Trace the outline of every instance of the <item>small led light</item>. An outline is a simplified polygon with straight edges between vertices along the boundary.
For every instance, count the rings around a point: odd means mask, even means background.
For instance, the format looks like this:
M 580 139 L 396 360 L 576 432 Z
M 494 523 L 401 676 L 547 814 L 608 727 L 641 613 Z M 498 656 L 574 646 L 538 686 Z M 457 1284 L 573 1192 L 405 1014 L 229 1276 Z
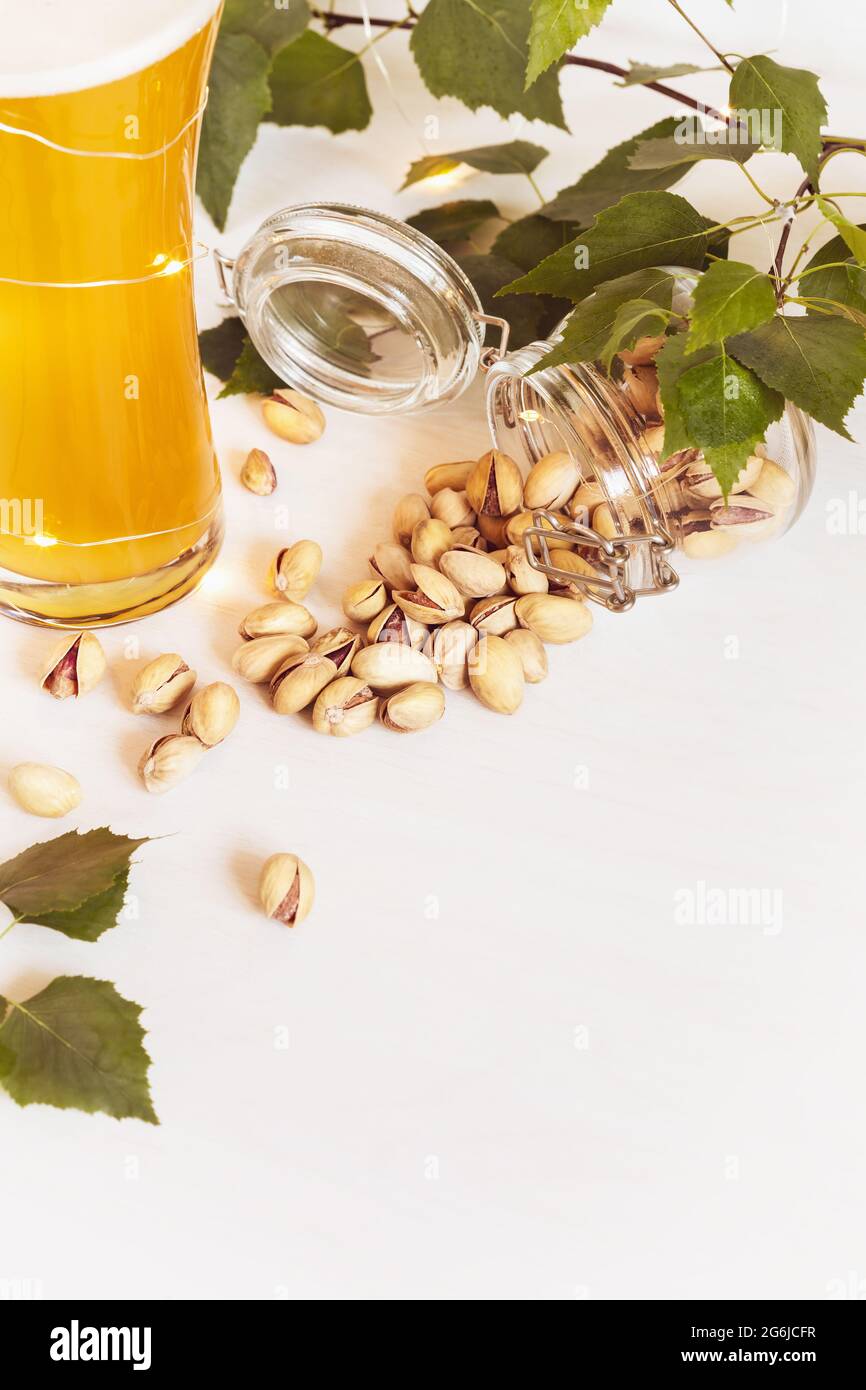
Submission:
M 165 264 L 167 260 L 165 253 L 158 253 L 154 258 L 151 263 L 153 267 L 157 268 Z
M 169 260 L 166 263 L 162 272 L 165 275 L 170 275 L 176 273 L 184 268 L 184 262 L 176 260 Z
M 539 412 L 533 409 L 528 409 L 518 413 L 518 418 L 523 421 L 528 422 L 534 422 L 539 420 L 542 418 Z
M 29 542 L 41 548 L 48 548 L 58 544 L 57 538 L 41 533 L 37 533 L 28 538 Z

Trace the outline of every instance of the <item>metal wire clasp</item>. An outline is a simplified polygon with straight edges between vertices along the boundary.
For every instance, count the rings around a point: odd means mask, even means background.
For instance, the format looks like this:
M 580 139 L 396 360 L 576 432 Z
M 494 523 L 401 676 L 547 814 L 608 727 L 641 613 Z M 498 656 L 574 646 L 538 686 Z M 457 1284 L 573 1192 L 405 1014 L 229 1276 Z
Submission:
M 625 612 L 633 607 L 637 597 L 666 593 L 677 587 L 680 578 L 664 558 L 674 549 L 673 539 L 661 527 L 654 533 L 608 539 L 587 525 L 574 521 L 564 524 L 546 510 L 533 511 L 534 524 L 522 534 L 529 564 L 552 580 L 576 586 L 591 600 L 600 604 L 612 612 Z M 596 558 L 590 561 L 597 573 L 588 576 L 562 569 L 551 563 L 550 544 L 554 539 L 558 547 L 572 546 L 581 550 L 587 548 L 596 552 Z M 648 558 L 651 583 L 639 587 L 630 582 L 630 565 L 640 555 L 641 560 Z
M 486 347 L 481 353 L 480 362 L 481 369 L 485 371 L 506 355 L 510 331 L 510 324 L 506 319 L 477 312 L 473 312 L 472 317 L 477 323 L 497 327 L 500 332 L 500 340 L 497 346 Z
M 235 300 L 230 282 L 236 260 L 225 255 L 216 247 L 213 251 L 213 257 L 220 288 L 228 301 L 234 306 Z

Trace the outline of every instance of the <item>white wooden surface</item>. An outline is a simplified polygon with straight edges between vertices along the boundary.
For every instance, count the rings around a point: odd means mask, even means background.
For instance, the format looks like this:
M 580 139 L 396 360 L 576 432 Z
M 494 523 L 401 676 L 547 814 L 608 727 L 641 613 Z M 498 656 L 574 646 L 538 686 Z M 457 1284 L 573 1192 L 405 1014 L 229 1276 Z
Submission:
M 146 796 L 134 771 L 142 747 L 171 721 L 132 718 L 124 699 L 139 660 L 178 649 L 205 679 L 227 678 L 239 617 L 265 598 L 268 559 L 287 538 L 318 537 L 327 561 L 311 603 L 325 627 L 339 620 L 339 595 L 388 528 L 392 506 L 432 462 L 479 454 L 487 444 L 479 390 L 420 421 L 330 415 L 325 439 L 308 450 L 280 448 L 247 400 L 214 405 L 230 530 L 223 555 L 203 591 L 174 610 L 104 637 L 112 674 L 76 708 L 41 696 L 35 677 L 50 636 L 7 623 L 1 635 L 2 763 L 36 758 L 70 768 L 86 788 L 77 824 L 166 837 L 142 851 L 133 878 L 135 918 L 92 946 L 22 925 L 1 943 L 0 990 L 23 999 L 61 972 L 99 975 L 144 1004 L 159 1128 L 0 1101 L 4 1140 L 0 1287 L 50 1296 L 529 1298 L 851 1296 L 866 1274 L 863 1203 L 863 836 L 864 534 L 832 534 L 833 500 L 864 497 L 863 448 L 821 433 L 816 495 L 798 526 L 779 546 L 690 574 L 676 595 L 618 619 L 600 613 L 588 640 L 551 654 L 551 674 L 510 721 L 486 712 L 468 696 L 449 696 L 446 719 L 428 735 L 400 739 L 379 729 L 344 743 L 315 736 L 301 718 L 277 719 L 258 690 L 244 688 L 241 725 L 182 788 L 161 799 Z M 369 131 L 334 140 L 323 131 L 264 129 L 242 178 L 223 246 L 233 252 L 263 216 L 291 200 L 335 197 L 409 215 L 444 192 L 395 193 L 428 115 L 440 118 L 438 151 L 508 138 L 520 128 L 424 93 L 400 35 L 379 46 L 406 119 L 373 64 L 367 66 L 376 114 Z M 783 61 L 824 67 L 834 130 L 862 129 L 862 84 L 845 74 L 861 46 L 863 19 L 840 3 L 817 38 L 806 5 L 793 5 L 781 42 L 744 2 L 734 16 L 710 1 L 691 7 L 732 48 L 778 44 Z M 674 108 L 649 91 L 617 92 L 603 75 L 571 72 L 563 79 L 573 137 L 534 126 L 521 132 L 554 150 L 537 175 L 549 195 L 617 142 Z M 650 34 L 644 5 L 624 0 L 584 51 L 603 57 L 703 61 L 699 47 L 660 6 Z M 267 922 L 253 901 L 259 861 L 281 848 L 302 854 L 318 879 L 316 912 L 295 932 Z M 680 925 L 676 895 L 699 886 L 781 894 L 765 925 Z M 686 192 L 707 214 L 747 210 L 756 201 L 738 171 L 713 168 L 691 177 Z M 252 498 L 238 483 L 239 462 L 253 444 L 273 452 L 281 481 L 274 499 Z M 1 796 L 3 856 L 67 827 L 28 819 Z M 525 183 L 478 176 L 460 192 L 497 198 L 511 215 L 532 206 Z M 774 157 L 763 177 L 781 193 L 799 180 L 791 160 Z M 217 321 L 215 284 L 202 272 L 201 323 Z M 688 89 L 722 100 L 719 76 L 688 79 Z M 833 186 L 850 187 L 863 168 L 837 159 Z M 736 253 L 765 263 L 768 247 L 754 237 Z M 866 409 L 852 415 L 853 433 L 866 440 Z

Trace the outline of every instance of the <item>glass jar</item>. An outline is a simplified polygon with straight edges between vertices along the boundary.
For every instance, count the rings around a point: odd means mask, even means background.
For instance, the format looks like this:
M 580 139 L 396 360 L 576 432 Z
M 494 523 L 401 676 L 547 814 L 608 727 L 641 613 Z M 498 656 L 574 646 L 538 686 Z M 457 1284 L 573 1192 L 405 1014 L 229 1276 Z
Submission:
M 790 403 L 738 480 L 727 503 L 698 450 L 688 450 L 660 463 L 663 423 L 652 361 L 621 361 L 612 375 L 589 363 L 548 367 L 529 375 L 555 343 L 559 329 L 548 340 L 507 352 L 508 323 L 485 314 L 473 286 L 450 256 L 421 233 L 384 215 L 339 204 L 308 204 L 285 209 L 263 223 L 234 261 L 215 253 L 223 289 L 240 313 L 255 347 L 283 380 L 320 401 L 352 411 L 375 414 L 422 410 L 460 395 L 480 368 L 486 372 L 486 411 L 493 444 L 526 470 L 550 452 L 567 451 L 576 465 L 579 485 L 563 511 L 537 510 L 517 528 L 532 563 L 547 574 L 553 586 L 575 589 L 614 611 L 627 611 L 639 596 L 669 592 L 679 581 L 671 558 L 698 561 L 782 534 L 800 516 L 815 477 L 812 422 Z M 674 311 L 685 314 L 698 273 L 672 267 Z M 491 325 L 500 331 L 499 345 L 484 348 L 485 331 Z M 579 562 L 562 562 L 565 550 L 576 553 Z

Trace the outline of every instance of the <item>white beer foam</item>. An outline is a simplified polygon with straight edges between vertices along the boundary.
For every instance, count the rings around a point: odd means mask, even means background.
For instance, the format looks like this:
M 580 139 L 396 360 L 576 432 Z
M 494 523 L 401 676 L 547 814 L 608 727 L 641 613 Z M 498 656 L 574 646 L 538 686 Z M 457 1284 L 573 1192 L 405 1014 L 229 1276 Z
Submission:
M 92 88 L 141 70 L 179 48 L 209 21 L 218 8 L 221 0 L 0 0 L 0 98 L 50 95 Z

